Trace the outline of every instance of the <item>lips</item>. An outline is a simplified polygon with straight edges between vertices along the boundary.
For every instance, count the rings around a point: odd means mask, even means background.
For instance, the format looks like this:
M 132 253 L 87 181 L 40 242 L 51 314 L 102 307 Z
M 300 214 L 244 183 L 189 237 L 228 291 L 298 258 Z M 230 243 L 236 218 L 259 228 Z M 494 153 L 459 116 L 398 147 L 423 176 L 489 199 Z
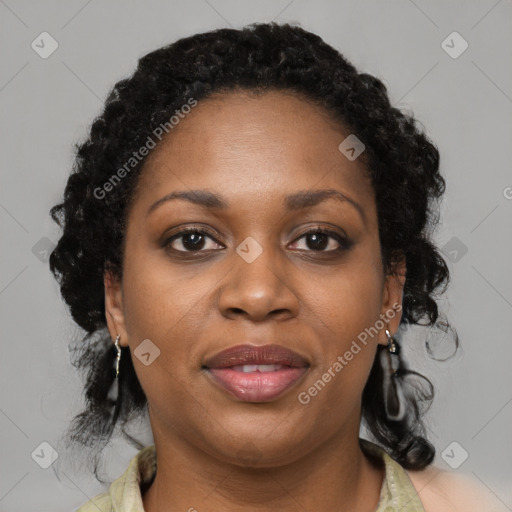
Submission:
M 247 345 L 240 345 L 224 350 L 206 361 L 204 365 L 213 382 L 231 396 L 243 401 L 252 402 L 266 402 L 274 400 L 280 397 L 294 385 L 307 371 L 309 364 L 305 358 L 281 345 L 272 344 L 263 346 Z

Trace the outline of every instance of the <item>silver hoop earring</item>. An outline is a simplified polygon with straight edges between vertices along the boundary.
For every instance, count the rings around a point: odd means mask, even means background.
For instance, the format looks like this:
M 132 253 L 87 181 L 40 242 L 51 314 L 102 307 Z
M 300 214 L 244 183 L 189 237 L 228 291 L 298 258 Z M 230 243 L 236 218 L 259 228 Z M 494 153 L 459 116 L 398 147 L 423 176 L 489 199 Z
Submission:
M 384 406 L 388 419 L 392 421 L 401 421 L 405 417 L 406 409 L 406 400 L 400 383 L 397 378 L 399 376 L 400 358 L 400 346 L 396 340 L 392 337 L 388 329 L 386 329 L 387 342 L 387 350 L 380 350 L 380 360 L 383 371 L 383 388 Z

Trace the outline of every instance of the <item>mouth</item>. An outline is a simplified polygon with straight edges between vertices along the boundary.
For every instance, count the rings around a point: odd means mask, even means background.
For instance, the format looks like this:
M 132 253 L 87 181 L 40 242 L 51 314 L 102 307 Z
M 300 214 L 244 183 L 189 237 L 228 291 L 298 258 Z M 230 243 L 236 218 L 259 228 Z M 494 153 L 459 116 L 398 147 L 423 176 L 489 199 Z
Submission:
M 225 350 L 208 359 L 203 367 L 211 378 L 212 382 L 229 395 L 242 401 L 251 402 L 268 402 L 278 399 L 295 385 L 307 371 L 310 365 L 305 358 L 281 345 L 272 344 L 263 346 L 247 345 L 239 345 Z

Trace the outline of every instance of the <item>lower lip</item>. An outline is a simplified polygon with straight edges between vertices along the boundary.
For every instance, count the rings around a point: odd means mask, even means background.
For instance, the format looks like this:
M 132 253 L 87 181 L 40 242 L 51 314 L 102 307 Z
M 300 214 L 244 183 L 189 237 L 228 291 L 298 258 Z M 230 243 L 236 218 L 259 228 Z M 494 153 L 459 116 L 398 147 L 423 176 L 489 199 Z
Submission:
M 271 372 L 252 372 L 246 373 L 232 370 L 231 368 L 215 369 L 208 369 L 209 373 L 220 387 L 231 395 L 243 401 L 252 402 L 264 402 L 271 401 L 279 397 L 286 391 L 292 387 L 307 371 L 307 367 L 290 367 Z

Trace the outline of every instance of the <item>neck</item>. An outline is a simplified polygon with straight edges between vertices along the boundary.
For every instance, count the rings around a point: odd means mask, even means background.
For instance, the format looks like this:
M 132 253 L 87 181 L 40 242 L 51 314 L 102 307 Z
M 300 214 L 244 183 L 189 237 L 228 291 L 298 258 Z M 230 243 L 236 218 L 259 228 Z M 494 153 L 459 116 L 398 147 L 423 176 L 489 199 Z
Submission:
M 359 422 L 347 433 L 341 433 L 294 462 L 281 467 L 247 468 L 220 461 L 178 437 L 160 436 L 153 427 L 157 457 L 157 473 L 153 483 L 143 497 L 144 511 L 149 512 L 199 511 L 205 512 L 222 510 L 228 512 L 243 510 L 249 512 L 268 510 L 279 510 L 283 512 L 301 510 L 325 510 L 370 512 L 376 510 L 384 474 L 383 468 L 370 461 L 361 450 L 358 442 Z

